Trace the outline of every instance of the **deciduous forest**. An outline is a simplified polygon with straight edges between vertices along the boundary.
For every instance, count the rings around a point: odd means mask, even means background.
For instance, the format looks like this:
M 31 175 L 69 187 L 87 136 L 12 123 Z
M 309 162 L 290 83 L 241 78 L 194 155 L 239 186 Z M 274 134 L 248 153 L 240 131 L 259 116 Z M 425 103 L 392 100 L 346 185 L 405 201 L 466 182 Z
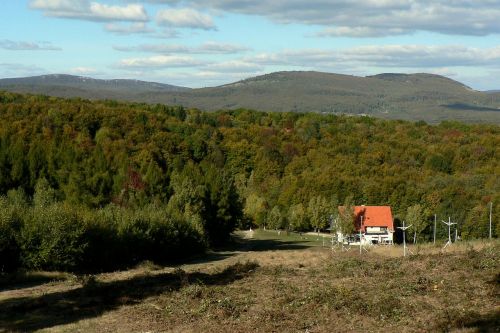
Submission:
M 500 127 L 496 125 L 471 125 L 446 121 L 434 127 L 425 123 L 315 114 L 257 112 L 246 109 L 212 112 L 170 106 L 60 98 L 0 92 L 0 272 L 19 268 L 79 271 L 100 271 L 129 266 L 143 260 L 162 262 L 177 260 L 223 243 L 236 228 L 261 227 L 299 231 L 326 229 L 331 215 L 338 214 L 337 205 L 390 205 L 396 218 L 417 220 L 419 237 L 423 240 L 431 236 L 430 222 L 436 213 L 439 221 L 449 217 L 457 223 L 460 236 L 464 239 L 488 237 L 489 205 L 493 202 L 494 237 L 499 230 L 500 190 Z M 446 234 L 443 227 L 437 231 L 440 238 Z

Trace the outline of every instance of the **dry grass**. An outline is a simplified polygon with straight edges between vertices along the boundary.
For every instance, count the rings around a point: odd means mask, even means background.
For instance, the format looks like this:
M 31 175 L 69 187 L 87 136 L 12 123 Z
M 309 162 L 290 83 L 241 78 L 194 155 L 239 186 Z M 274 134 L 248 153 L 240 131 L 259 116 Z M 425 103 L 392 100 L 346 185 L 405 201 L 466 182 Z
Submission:
M 294 235 L 277 240 L 272 233 L 264 233 L 245 240 L 238 240 L 233 248 L 215 252 L 179 267 L 160 267 L 147 263 L 133 270 L 47 283 L 31 287 L 32 296 L 18 297 L 21 289 L 0 291 L 0 331 L 79 332 L 322 332 L 423 332 L 428 331 L 497 332 L 500 325 L 500 269 L 499 242 L 455 245 L 444 252 L 431 245 L 421 246 L 417 255 L 402 259 L 399 247 L 374 248 L 360 256 L 354 249 L 348 252 L 334 252 L 317 244 L 316 240 Z M 49 288 L 58 286 L 57 292 Z
M 439 241 L 434 244 L 430 243 L 416 244 L 407 244 L 408 249 L 414 254 L 419 255 L 435 255 L 440 254 L 461 253 L 476 250 L 481 250 L 492 246 L 492 242 L 485 240 L 475 240 L 471 241 L 463 241 L 457 242 L 443 249 L 445 242 L 443 241 Z M 369 249 L 372 252 L 383 256 L 392 257 L 399 257 L 403 255 L 403 249 L 402 245 L 396 245 L 392 246 L 376 246 Z

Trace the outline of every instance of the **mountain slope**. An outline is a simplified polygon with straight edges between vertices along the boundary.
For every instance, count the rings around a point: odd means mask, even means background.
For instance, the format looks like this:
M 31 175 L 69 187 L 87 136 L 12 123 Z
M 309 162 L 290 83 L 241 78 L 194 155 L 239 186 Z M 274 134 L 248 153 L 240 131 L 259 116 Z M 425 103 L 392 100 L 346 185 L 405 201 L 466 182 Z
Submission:
M 400 74 L 388 73 L 365 77 L 316 72 L 276 72 L 216 87 L 192 89 L 138 81 L 116 80 L 107 81 L 79 78 L 78 84 L 74 83 L 65 84 L 61 78 L 50 77 L 36 81 L 28 80 L 29 85 L 18 78 L 14 85 L 12 80 L 0 80 L 0 89 L 21 92 L 40 93 L 59 96 L 77 96 L 94 99 L 103 98 L 110 98 L 152 103 L 163 103 L 173 105 L 182 105 L 207 110 L 247 108 L 266 111 L 279 111 L 360 114 L 393 119 L 422 120 L 433 123 L 445 120 L 458 120 L 468 122 L 485 122 L 500 123 L 500 95 L 476 91 L 461 83 L 442 76 L 422 73 L 418 74 Z M 86 86 L 80 81 L 85 80 Z
M 79 97 L 91 99 L 139 99 L 139 96 L 145 94 L 156 94 L 168 92 L 175 92 L 189 90 L 189 88 L 180 87 L 166 84 L 136 80 L 126 80 L 122 79 L 108 80 L 102 80 L 85 77 L 61 74 L 54 74 L 31 77 L 2 79 L 0 81 L 0 89 L 17 92 L 47 94 L 48 95 L 62 97 Z
M 500 98 L 473 90 L 463 84 L 441 76 L 428 74 L 387 74 L 365 77 L 313 72 L 278 72 L 257 77 L 222 86 L 211 88 L 196 89 L 186 92 L 155 96 L 155 101 L 170 104 L 180 104 L 207 110 L 246 108 L 268 111 L 286 111 L 363 114 L 379 117 L 396 119 L 423 120 L 430 122 L 439 122 L 443 120 L 460 120 L 468 122 L 489 122 L 500 123 Z

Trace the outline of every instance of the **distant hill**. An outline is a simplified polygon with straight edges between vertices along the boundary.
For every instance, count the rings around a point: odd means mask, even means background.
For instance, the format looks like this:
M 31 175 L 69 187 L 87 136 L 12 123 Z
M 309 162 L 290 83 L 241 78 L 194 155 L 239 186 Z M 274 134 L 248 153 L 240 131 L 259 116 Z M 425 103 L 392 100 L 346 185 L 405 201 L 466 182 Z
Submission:
M 118 79 L 108 80 L 95 79 L 87 77 L 77 76 L 62 74 L 52 74 L 32 77 L 0 79 L 0 89 L 17 92 L 43 94 L 61 97 L 80 97 L 90 99 L 115 99 L 120 100 L 141 99 L 146 94 L 155 94 L 169 92 L 176 92 L 190 90 L 188 88 L 165 84 L 135 80 Z
M 60 75 L 50 75 L 34 78 L 0 80 L 0 89 L 19 92 L 39 93 L 64 97 L 77 96 L 93 99 L 107 98 L 185 106 L 208 110 L 247 108 L 265 111 L 275 111 L 310 112 L 355 114 L 394 119 L 421 120 L 434 123 L 444 120 L 457 120 L 467 122 L 483 122 L 500 123 L 500 94 L 476 91 L 461 83 L 442 76 L 422 73 L 416 74 L 406 74 L 388 73 L 365 77 L 316 72 L 276 72 L 216 87 L 191 89 L 154 83 L 128 80 L 100 80 Z

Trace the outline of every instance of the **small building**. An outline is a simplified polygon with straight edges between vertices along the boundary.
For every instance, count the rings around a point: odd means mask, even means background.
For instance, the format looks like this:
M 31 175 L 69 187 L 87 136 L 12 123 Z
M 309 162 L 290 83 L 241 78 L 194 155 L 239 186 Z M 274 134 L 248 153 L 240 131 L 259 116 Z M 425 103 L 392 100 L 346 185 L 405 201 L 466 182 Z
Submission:
M 393 244 L 394 227 L 391 206 L 363 206 L 354 206 L 354 223 L 356 232 L 359 236 L 361 230 L 361 242 L 367 244 Z M 344 235 L 338 234 L 339 240 L 344 239 Z M 339 210 L 344 208 L 339 206 Z

